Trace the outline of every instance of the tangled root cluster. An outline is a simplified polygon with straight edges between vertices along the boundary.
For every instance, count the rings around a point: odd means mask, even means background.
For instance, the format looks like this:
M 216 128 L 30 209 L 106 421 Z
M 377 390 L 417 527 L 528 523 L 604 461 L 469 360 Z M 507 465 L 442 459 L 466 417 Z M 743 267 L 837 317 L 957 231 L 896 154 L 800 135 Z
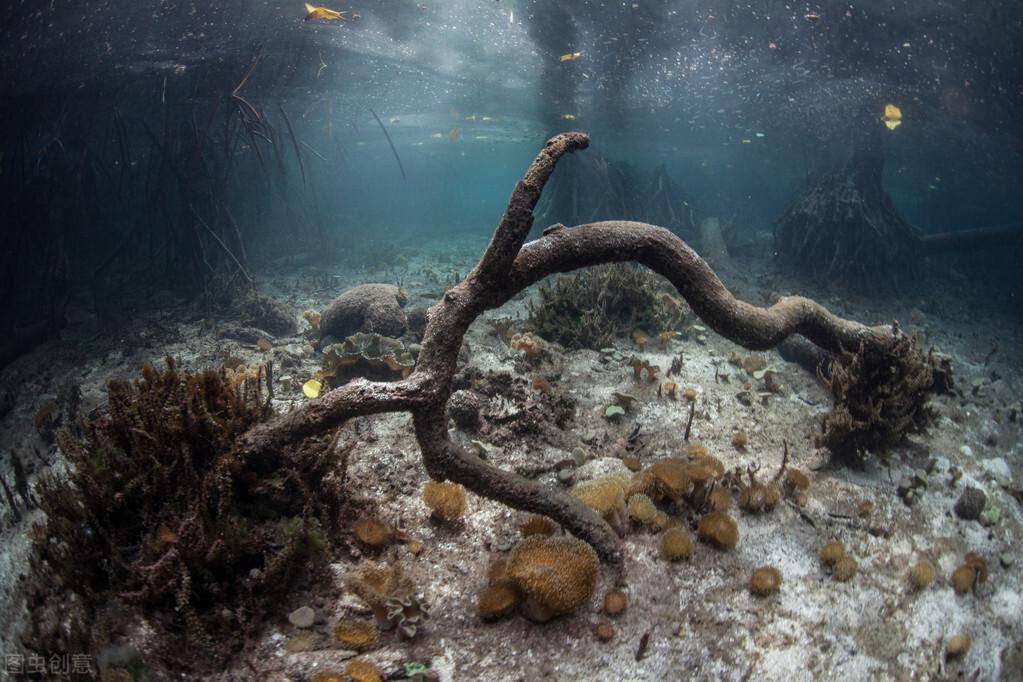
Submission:
M 586 348 L 597 349 L 609 346 L 616 336 L 641 328 L 650 334 L 677 329 L 683 320 L 685 305 L 671 295 L 666 280 L 650 272 L 627 264 L 614 264 L 586 269 L 577 274 L 561 277 L 553 284 L 541 284 L 537 300 L 529 305 L 529 324 L 542 338 L 559 343 L 571 350 Z
M 932 393 L 950 390 L 950 374 L 945 360 L 933 353 L 923 353 L 916 338 L 894 329 L 890 353 L 884 355 L 866 352 L 862 346 L 855 352 L 844 352 L 832 363 L 828 377 L 818 369 L 819 377 L 832 394 L 833 408 L 823 421 L 817 445 L 826 447 L 834 454 L 842 459 L 859 460 L 870 454 L 882 454 L 902 441 L 908 434 L 921 432 L 933 420 L 933 411 L 928 404 Z
M 326 446 L 308 443 L 252 461 L 233 453 L 235 438 L 271 415 L 261 387 L 264 380 L 262 367 L 230 371 L 179 372 L 170 358 L 163 372 L 146 365 L 138 382 L 116 381 L 109 383 L 108 414 L 58 436 L 71 470 L 65 480 L 52 476 L 42 482 L 40 499 L 48 520 L 35 528 L 36 621 L 28 645 L 43 652 L 95 650 L 105 644 L 104 617 L 121 624 L 142 611 L 164 636 L 155 654 L 184 667 L 222 662 L 259 621 L 263 610 L 299 576 L 325 564 L 328 537 L 334 536 L 340 515 L 341 481 L 331 468 Z M 77 641 L 54 640 L 69 593 L 75 595 L 87 612 Z M 185 660 L 181 652 L 198 650 L 202 655 Z

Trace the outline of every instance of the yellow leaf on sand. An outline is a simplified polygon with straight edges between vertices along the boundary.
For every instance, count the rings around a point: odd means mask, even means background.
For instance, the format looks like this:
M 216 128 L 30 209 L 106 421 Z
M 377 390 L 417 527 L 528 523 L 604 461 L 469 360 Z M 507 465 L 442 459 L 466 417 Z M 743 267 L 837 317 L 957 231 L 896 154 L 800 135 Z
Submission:
M 900 108 L 892 104 L 886 104 L 882 120 L 890 131 L 901 125 L 902 119 L 902 113 Z
M 316 398 L 320 395 L 322 388 L 321 382 L 315 379 L 311 379 L 304 383 L 302 388 L 304 395 L 308 398 L 312 399 Z
M 333 10 L 323 7 L 314 6 L 305 2 L 305 7 L 306 13 L 305 20 L 323 20 L 327 21 L 332 20 L 345 20 L 344 13 L 339 11 Z

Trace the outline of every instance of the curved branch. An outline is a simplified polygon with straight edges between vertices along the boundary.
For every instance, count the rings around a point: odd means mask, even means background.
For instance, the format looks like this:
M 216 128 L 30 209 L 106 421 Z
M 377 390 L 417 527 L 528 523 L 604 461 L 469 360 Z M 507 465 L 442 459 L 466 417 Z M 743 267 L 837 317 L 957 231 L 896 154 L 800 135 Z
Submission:
M 603 263 L 636 261 L 668 279 L 701 319 L 717 333 L 747 348 L 760 351 L 773 348 L 793 334 L 800 334 L 826 350 L 834 352 L 858 348 L 862 342 L 867 351 L 886 352 L 893 338 L 889 327 L 871 327 L 835 316 L 813 300 L 797 296 L 785 297 L 769 308 L 761 308 L 736 299 L 702 258 L 682 240 L 666 229 L 642 223 L 626 221 L 607 221 L 556 230 L 523 246 L 502 288 L 487 307 L 499 306 L 522 290 L 549 275 Z
M 237 452 L 245 457 L 257 456 L 278 450 L 300 439 L 316 435 L 335 427 L 354 417 L 387 412 L 408 411 L 430 403 L 433 395 L 425 390 L 421 376 L 412 375 L 406 379 L 395 382 L 372 382 L 359 378 L 330 391 L 317 400 L 311 401 L 299 408 L 253 427 L 241 436 L 237 444 Z

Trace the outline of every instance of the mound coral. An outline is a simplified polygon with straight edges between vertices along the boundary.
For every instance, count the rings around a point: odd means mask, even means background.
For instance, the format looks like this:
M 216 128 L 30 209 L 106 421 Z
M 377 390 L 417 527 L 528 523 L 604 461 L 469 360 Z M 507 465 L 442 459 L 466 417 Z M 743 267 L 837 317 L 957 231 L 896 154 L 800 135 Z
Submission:
M 347 664 L 345 671 L 351 682 L 382 682 L 385 678 L 383 673 L 374 663 L 360 659 L 354 659 Z
M 532 620 L 543 622 L 560 615 L 568 614 L 588 603 L 595 589 L 599 573 L 599 564 L 596 553 L 587 543 L 570 536 L 543 536 L 535 535 L 522 540 L 512 550 L 507 561 L 507 577 L 515 584 L 525 597 L 524 610 Z
M 657 515 L 658 510 L 649 497 L 643 494 L 634 494 L 628 500 L 628 509 L 630 517 L 642 524 L 649 525 L 653 523 Z
M 342 293 L 323 310 L 318 325 L 322 335 L 342 339 L 358 333 L 378 334 L 389 337 L 399 337 L 406 331 L 408 324 L 403 308 L 407 299 L 399 287 L 388 284 L 369 283 L 360 285 Z
M 347 647 L 359 651 L 364 651 L 374 647 L 379 641 L 380 633 L 376 623 L 371 620 L 348 618 L 339 622 L 334 631 L 335 640 Z
M 458 520 L 464 515 L 467 505 L 465 492 L 462 486 L 454 483 L 430 481 L 423 486 L 422 499 L 431 512 L 431 516 L 440 521 L 450 523 Z
M 520 534 L 524 537 L 528 537 L 532 535 L 551 535 L 558 531 L 558 525 L 546 516 L 538 515 L 532 515 L 519 526 Z
M 579 483 L 571 490 L 571 494 L 606 519 L 610 520 L 617 519 L 625 508 L 625 497 L 628 480 L 624 475 L 611 475 Z
M 858 562 L 852 556 L 846 555 L 838 559 L 835 563 L 832 569 L 832 575 L 833 579 L 839 582 L 846 582 L 852 579 L 858 571 Z
M 504 581 L 493 585 L 486 586 L 479 594 L 477 598 L 477 607 L 479 616 L 485 620 L 501 618 L 511 613 L 522 600 L 521 594 L 514 584 L 509 581 Z
M 698 534 L 701 540 L 709 543 L 722 550 L 728 550 L 733 548 L 737 545 L 739 538 L 738 526 L 735 520 L 725 512 L 714 511 L 707 514 L 700 519 L 698 526 Z
M 693 547 L 692 539 L 688 531 L 682 528 L 676 527 L 670 528 L 662 535 L 660 542 L 659 551 L 661 558 L 670 561 L 677 561 L 687 558 L 691 555 Z
M 825 544 L 820 550 L 819 555 L 822 562 L 828 567 L 832 567 L 844 556 L 846 552 L 844 544 L 839 541 L 832 541 Z
M 956 594 L 966 594 L 977 584 L 982 584 L 987 581 L 988 570 L 986 561 L 977 554 L 970 552 L 965 555 L 965 562 L 954 571 L 950 579 Z
M 604 612 L 608 615 L 613 616 L 619 615 L 625 611 L 628 605 L 628 599 L 626 593 L 622 590 L 614 587 L 605 594 L 603 605 Z
M 934 580 L 936 575 L 936 571 L 934 566 L 930 561 L 923 559 L 914 564 L 910 571 L 910 580 L 914 588 L 918 590 L 926 589 Z
M 758 596 L 765 596 L 778 591 L 782 583 L 782 574 L 775 566 L 764 566 L 756 569 L 752 572 L 749 584 L 749 588 L 752 593 Z

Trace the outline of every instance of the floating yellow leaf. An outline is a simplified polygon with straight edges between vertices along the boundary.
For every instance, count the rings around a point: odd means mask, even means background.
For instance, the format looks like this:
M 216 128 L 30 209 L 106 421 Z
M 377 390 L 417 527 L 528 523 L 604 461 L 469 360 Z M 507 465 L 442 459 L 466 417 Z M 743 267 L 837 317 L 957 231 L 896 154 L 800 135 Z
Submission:
M 561 55 L 559 59 L 562 62 L 574 61 L 579 59 L 584 55 L 580 52 L 572 52 Z
M 306 13 L 305 20 L 322 20 L 327 21 L 334 20 L 345 21 L 344 12 L 332 10 L 324 7 L 314 6 L 305 2 L 305 7 Z
M 302 389 L 305 396 L 311 399 L 317 398 L 320 394 L 322 386 L 321 382 L 315 379 L 311 379 L 304 383 Z
M 889 130 L 893 130 L 902 124 L 902 113 L 900 108 L 892 104 L 886 104 L 882 120 Z
M 450 131 L 448 138 L 452 142 L 456 141 L 459 135 L 459 129 L 456 127 Z

